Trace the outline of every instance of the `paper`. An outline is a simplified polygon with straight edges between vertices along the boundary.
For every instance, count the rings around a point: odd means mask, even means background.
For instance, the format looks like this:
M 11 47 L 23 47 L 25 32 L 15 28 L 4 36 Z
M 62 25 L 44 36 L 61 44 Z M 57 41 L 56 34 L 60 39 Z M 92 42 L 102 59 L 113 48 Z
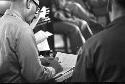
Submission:
M 45 51 L 50 50 L 50 49 L 47 39 L 37 45 L 39 51 Z
M 54 77 L 57 82 L 61 82 L 68 78 L 72 76 L 73 71 L 76 64 L 77 59 L 77 55 L 70 54 L 60 53 L 62 52 L 57 52 L 56 58 L 57 57 L 60 59 L 58 61 L 63 68 L 63 71 L 55 75 L 57 76 Z
M 36 33 L 35 34 L 36 43 L 38 44 L 42 42 L 48 38 L 49 36 L 53 35 L 53 34 L 49 32 L 45 32 L 41 30 Z
M 47 31 L 44 33 L 48 36 L 52 36 L 53 34 Z
M 60 58 L 59 59 L 58 63 L 59 62 L 60 63 L 64 70 L 70 68 L 74 67 L 76 63 L 77 59 L 77 55 L 69 54 L 58 52 L 57 53 L 56 57 Z

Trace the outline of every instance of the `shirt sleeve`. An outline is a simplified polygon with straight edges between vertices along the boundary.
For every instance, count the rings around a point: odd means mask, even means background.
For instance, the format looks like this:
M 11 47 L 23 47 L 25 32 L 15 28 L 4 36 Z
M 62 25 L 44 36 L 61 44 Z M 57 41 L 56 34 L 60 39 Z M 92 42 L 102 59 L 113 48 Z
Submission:
M 42 65 L 41 64 L 40 59 L 38 57 L 38 53 L 35 41 L 34 42 L 34 37 L 32 31 L 31 33 L 30 29 L 25 29 L 25 31 L 21 30 L 23 31 L 21 32 L 17 43 L 18 46 L 17 47 L 18 55 L 19 63 L 21 67 L 21 73 L 24 79 L 26 79 L 26 81 L 31 82 L 42 82 L 50 79 L 54 76 L 54 72 L 52 71 L 55 71 Z

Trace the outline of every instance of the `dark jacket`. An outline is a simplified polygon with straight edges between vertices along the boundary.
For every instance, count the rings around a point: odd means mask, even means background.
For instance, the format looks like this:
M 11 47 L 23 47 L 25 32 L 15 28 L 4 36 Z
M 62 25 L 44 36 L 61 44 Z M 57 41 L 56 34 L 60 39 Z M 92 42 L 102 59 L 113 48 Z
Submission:
M 99 33 L 88 40 L 82 48 L 77 60 L 76 67 L 73 74 L 72 78 L 72 82 L 107 82 L 116 82 L 125 81 L 125 17 L 120 17 L 112 22 L 105 30 Z

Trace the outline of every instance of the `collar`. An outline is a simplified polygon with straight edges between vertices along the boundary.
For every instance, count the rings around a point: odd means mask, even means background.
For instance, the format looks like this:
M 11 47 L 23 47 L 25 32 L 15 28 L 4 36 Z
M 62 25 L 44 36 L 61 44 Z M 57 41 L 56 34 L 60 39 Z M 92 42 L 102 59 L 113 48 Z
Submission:
M 18 11 L 10 10 L 12 9 L 7 9 L 5 13 L 5 15 L 7 15 L 12 16 L 24 21 L 25 22 L 26 22 L 22 16 Z
M 120 23 L 125 22 L 125 16 L 122 16 L 116 19 L 107 26 L 106 28 L 110 28 L 114 25 L 116 25 Z

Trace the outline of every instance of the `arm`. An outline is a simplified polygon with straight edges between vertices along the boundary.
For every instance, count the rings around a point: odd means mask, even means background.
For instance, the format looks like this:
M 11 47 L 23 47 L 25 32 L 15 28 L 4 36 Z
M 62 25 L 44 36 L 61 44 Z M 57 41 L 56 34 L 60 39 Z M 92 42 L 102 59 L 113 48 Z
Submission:
M 23 30 L 25 31 L 22 30 L 22 31 L 19 38 L 18 45 L 19 45 L 18 48 L 18 55 L 19 61 L 21 68 L 21 73 L 24 78 L 29 82 L 42 82 L 52 78 L 55 74 L 55 70 L 53 68 L 49 68 L 42 65 L 41 64 L 40 59 L 38 57 L 38 53 L 35 42 L 33 38 L 34 38 L 33 33 L 29 30 L 31 29 L 26 28 L 28 29 Z

